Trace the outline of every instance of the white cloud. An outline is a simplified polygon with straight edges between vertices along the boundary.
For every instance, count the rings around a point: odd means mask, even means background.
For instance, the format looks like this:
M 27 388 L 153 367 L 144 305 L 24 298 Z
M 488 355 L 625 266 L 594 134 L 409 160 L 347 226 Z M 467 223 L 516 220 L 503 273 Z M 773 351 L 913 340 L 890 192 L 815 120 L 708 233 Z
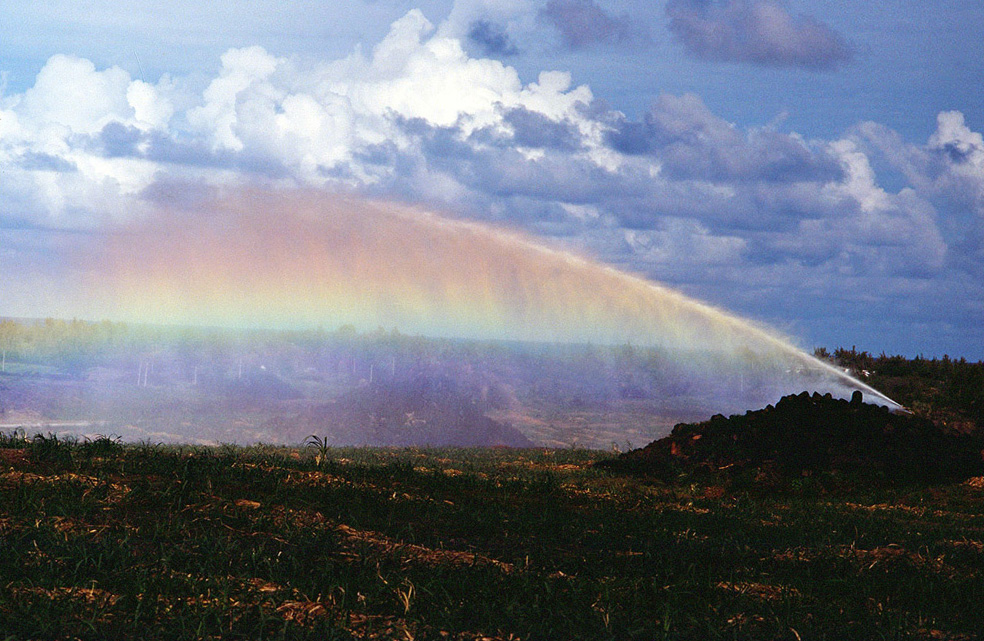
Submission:
M 957 188 L 983 219 L 984 217 L 984 137 L 981 133 L 973 131 L 966 126 L 964 114 L 954 111 L 939 113 L 937 129 L 928 140 L 927 149 L 938 157 L 942 166 L 938 179 L 939 189 Z
M 97 72 L 91 61 L 63 55 L 54 55 L 40 71 L 33 86 L 20 97 L 16 109 L 25 125 L 39 129 L 65 127 L 75 133 L 96 133 L 108 122 L 113 119 L 128 120 L 133 118 L 133 109 L 127 100 L 127 90 L 130 83 L 129 73 L 116 67 Z
M 381 167 L 363 167 L 354 157 L 373 145 L 390 144 L 406 151 L 408 143 L 398 123 L 419 118 L 430 126 L 459 126 L 463 136 L 483 127 L 508 129 L 502 118 L 504 108 L 523 107 L 555 120 L 572 119 L 584 134 L 601 141 L 598 125 L 577 115 L 578 106 L 594 100 L 588 87 L 572 88 L 570 75 L 563 72 L 543 72 L 535 83 L 524 86 L 515 70 L 495 60 L 469 58 L 456 38 L 434 34 L 434 28 L 421 12 L 414 9 L 392 25 L 389 34 L 366 56 L 358 49 L 346 58 L 311 67 L 289 59 L 275 58 L 259 47 L 228 51 L 222 58 L 222 70 L 204 92 L 202 105 L 188 111 L 187 119 L 194 133 L 207 139 L 213 150 L 247 153 L 287 167 L 294 177 L 303 182 L 320 184 L 333 169 L 344 165 L 359 185 L 376 182 Z
M 957 153 L 961 158 L 968 159 L 977 170 L 984 170 L 984 138 L 980 133 L 971 131 L 966 125 L 964 115 L 957 111 L 948 111 L 939 113 L 937 120 L 938 128 L 929 138 L 928 145 L 931 149 L 940 150 L 950 149 Z
M 939 228 L 949 244 L 953 261 L 958 268 L 979 277 L 984 275 L 984 135 L 968 128 L 963 114 L 955 110 L 938 113 L 936 130 L 923 145 L 905 142 L 896 132 L 874 123 L 864 123 L 858 127 L 858 138 L 879 152 L 906 177 L 919 197 L 933 204 L 939 214 Z
M 9 210 L 6 215 L 52 225 L 69 227 L 94 224 L 108 216 L 120 217 L 141 211 L 139 203 L 128 203 L 126 197 L 136 194 L 152 182 L 158 169 L 154 163 L 137 158 L 107 157 L 93 150 L 94 141 L 108 124 L 118 123 L 147 130 L 166 126 L 171 113 L 169 103 L 159 87 L 132 80 L 127 72 L 115 67 L 98 71 L 91 61 L 57 54 L 51 58 L 38 74 L 34 85 L 22 94 L 5 97 L 0 115 L 0 160 L 3 164 L 4 179 L 0 184 L 0 197 L 7 199 Z
M 838 140 L 830 144 L 832 151 L 836 154 L 845 170 L 845 180 L 841 182 L 829 183 L 825 189 L 829 198 L 835 201 L 845 198 L 851 198 L 857 202 L 863 212 L 869 212 L 886 209 L 889 205 L 889 198 L 887 193 L 877 185 L 876 178 L 866 155 L 859 150 L 854 142 L 849 140 Z
M 278 61 L 260 47 L 255 46 L 247 48 L 230 50 L 221 56 L 222 66 L 219 76 L 210 83 L 203 95 L 204 104 L 189 111 L 186 117 L 191 126 L 206 136 L 214 149 L 227 149 L 239 152 L 245 147 L 236 132 L 239 121 L 239 104 L 241 97 L 251 86 L 259 84 L 264 88 L 272 88 L 268 83 L 263 83 L 276 69 Z
M 723 236 L 711 234 L 707 228 L 694 220 L 667 219 L 663 229 L 650 231 L 642 230 L 627 230 L 623 232 L 626 243 L 637 258 L 656 264 L 684 266 L 691 270 L 694 265 L 705 267 L 712 265 L 734 264 L 740 261 L 748 245 L 744 239 L 736 236 Z
M 17 165 L 27 151 L 52 159 L 48 167 L 10 167 L 4 192 L 21 185 L 25 202 L 32 184 L 39 194 L 37 210 L 47 210 L 48 218 L 59 219 L 86 209 L 105 206 L 105 198 L 93 199 L 90 192 L 115 193 L 125 200 L 147 187 L 161 171 L 175 171 L 174 165 L 197 163 L 202 180 L 225 181 L 229 175 L 208 167 L 246 168 L 309 184 L 324 184 L 328 175 L 350 186 L 370 185 L 394 170 L 391 166 L 367 166 L 357 158 L 373 145 L 389 144 L 413 154 L 399 124 L 417 118 L 432 126 L 460 126 L 462 137 L 482 127 L 508 131 L 503 110 L 520 106 L 551 119 L 574 122 L 582 134 L 601 142 L 599 125 L 578 115 L 578 106 L 594 99 L 587 87 L 572 88 L 569 73 L 544 71 L 535 83 L 524 86 L 515 70 L 495 60 L 469 58 L 456 37 L 434 34 L 433 25 L 416 9 L 392 24 L 388 34 L 367 57 L 358 49 L 343 59 L 312 65 L 274 56 L 258 45 L 229 50 L 221 56 L 221 68 L 192 106 L 178 90 L 180 82 L 165 76 L 156 84 L 134 79 L 117 66 L 98 71 L 91 61 L 64 55 L 52 56 L 28 91 L 5 99 L 0 142 L 0 156 L 6 165 Z M 595 143 L 593 152 L 599 162 L 611 162 L 611 156 Z M 75 171 L 52 175 L 55 160 Z M 123 201 L 111 210 L 121 211 L 129 205 Z
M 142 129 L 167 129 L 168 124 L 174 112 L 174 107 L 166 93 L 166 89 L 170 88 L 165 78 L 164 87 L 165 91 L 158 87 L 139 80 L 131 82 L 127 88 L 126 95 L 127 102 L 133 110 L 135 124 Z

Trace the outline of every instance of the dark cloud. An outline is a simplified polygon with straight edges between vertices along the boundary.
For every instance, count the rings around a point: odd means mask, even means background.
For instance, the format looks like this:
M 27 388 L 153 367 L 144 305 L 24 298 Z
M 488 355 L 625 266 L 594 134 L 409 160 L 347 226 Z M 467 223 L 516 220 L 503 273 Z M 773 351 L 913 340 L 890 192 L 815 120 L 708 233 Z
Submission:
M 716 115 L 696 96 L 662 96 L 641 115 L 625 116 L 557 73 L 517 89 L 519 77 L 532 77 L 533 67 L 514 69 L 477 56 L 505 57 L 518 51 L 505 26 L 489 18 L 466 25 L 464 45 L 473 56 L 434 57 L 426 20 L 416 11 L 397 26 L 376 59 L 307 69 L 299 60 L 276 61 L 260 49 L 229 52 L 221 74 L 200 97 L 193 94 L 209 77 L 128 85 L 120 70 L 95 71 L 51 64 L 59 82 L 39 83 L 27 97 L 10 101 L 26 138 L 1 140 L 0 259 L 18 251 L 25 269 L 41 263 L 26 242 L 52 247 L 65 228 L 99 228 L 103 221 L 137 215 L 157 203 L 193 210 L 209 196 L 211 185 L 293 184 L 356 192 L 521 229 L 723 304 L 786 318 L 837 324 L 892 317 L 892 324 L 871 331 L 943 334 L 944 318 L 979 338 L 984 276 L 984 139 L 955 112 L 942 114 L 937 133 L 915 145 L 887 128 L 871 125 L 833 140 L 811 140 L 776 128 L 737 126 Z M 783 0 L 666 0 L 667 21 L 688 52 L 704 59 L 822 70 L 848 63 L 852 50 L 828 25 L 792 14 Z M 541 0 L 538 20 L 552 40 L 572 49 L 596 47 L 611 50 L 641 42 L 642 10 L 621 16 L 604 0 Z M 51 108 L 65 106 L 63 84 L 82 72 L 92 100 L 68 110 L 72 127 L 45 127 Z M 40 287 L 33 286 L 20 299 L 30 301 Z M 875 161 L 876 145 L 891 159 Z M 880 163 L 896 169 L 889 182 Z
M 74 163 L 63 158 L 42 152 L 28 151 L 20 156 L 19 165 L 22 169 L 30 171 L 50 171 L 60 173 L 69 173 L 77 171 L 77 167 Z
M 838 161 L 822 148 L 812 147 L 798 137 L 767 129 L 745 132 L 713 114 L 696 95 L 688 94 L 681 96 L 661 95 L 640 122 L 621 120 L 614 122 L 608 136 L 611 146 L 624 154 L 654 156 L 661 161 L 663 173 L 675 179 L 701 179 L 718 182 L 751 181 L 786 183 L 809 181 L 832 181 L 843 177 Z
M 581 134 L 575 125 L 568 121 L 559 121 L 553 120 L 541 113 L 529 110 L 522 107 L 517 107 L 505 111 L 503 120 L 513 128 L 512 142 L 518 146 L 525 147 L 552 149 L 564 151 L 574 151 L 580 149 L 583 143 Z
M 571 49 L 582 49 L 595 44 L 606 44 L 627 43 L 647 40 L 646 36 L 635 28 L 630 18 L 626 15 L 614 17 L 595 4 L 593 0 L 549 0 L 546 5 L 539 13 L 539 19 L 557 29 L 565 46 Z
M 102 146 L 103 152 L 107 157 L 132 157 L 140 154 L 137 147 L 144 137 L 140 129 L 117 122 L 110 122 L 104 126 L 99 135 L 99 140 Z
M 505 108 L 500 105 L 497 110 L 501 118 L 496 125 L 486 126 L 473 131 L 467 136 L 469 145 L 490 146 L 501 148 L 514 147 L 572 152 L 584 149 L 584 139 L 576 124 L 567 119 L 555 120 L 539 112 L 527 109 L 521 106 Z
M 517 55 L 520 51 L 502 26 L 482 18 L 471 23 L 467 36 L 468 41 L 478 47 L 479 51 L 483 57 L 507 57 Z
M 660 270 L 679 281 L 727 278 L 727 268 L 739 261 L 752 269 L 789 265 L 831 275 L 875 274 L 887 278 L 931 278 L 940 267 L 941 247 L 928 206 L 913 194 L 887 195 L 874 185 L 855 187 L 849 172 L 853 149 L 837 144 L 807 141 L 798 136 L 769 129 L 741 129 L 713 114 L 697 96 L 661 96 L 637 122 L 599 104 L 586 105 L 561 119 L 523 107 L 500 107 L 493 125 L 477 128 L 465 115 L 452 125 L 438 125 L 421 118 L 389 117 L 400 133 L 385 142 L 353 146 L 349 157 L 317 169 L 326 184 L 364 184 L 364 192 L 454 210 L 462 215 L 515 226 L 592 250 L 609 261 L 638 271 Z M 201 166 L 239 169 L 261 178 L 292 177 L 290 169 L 263 147 L 216 151 L 196 137 L 186 138 L 112 123 L 91 139 L 103 154 L 146 159 L 162 163 L 177 177 L 147 189 L 141 197 L 155 202 L 173 199 L 189 169 Z M 937 156 L 954 164 L 947 145 L 962 150 L 961 166 L 972 162 L 978 139 L 959 130 L 959 135 L 939 136 Z M 607 150 L 598 146 L 597 131 L 608 131 Z M 597 162 L 598 154 L 618 162 Z
M 457 181 L 473 190 L 497 197 L 520 196 L 537 200 L 581 204 L 602 202 L 608 194 L 613 182 L 619 182 L 618 178 L 584 158 L 578 158 L 562 153 L 548 153 L 538 159 L 530 159 L 512 148 L 474 149 L 456 156 L 444 156 L 439 151 L 444 146 L 425 143 L 424 150 L 427 154 L 428 166 L 453 176 Z
M 382 143 L 366 145 L 353 151 L 353 158 L 361 164 L 377 167 L 393 166 L 396 162 L 399 155 L 399 151 L 395 144 L 390 141 L 387 141 Z
M 645 186 L 639 181 L 632 185 L 622 177 L 606 170 L 581 155 L 571 153 L 565 149 L 542 148 L 543 154 L 532 159 L 487 130 L 479 130 L 466 134 L 461 126 L 437 126 L 420 119 L 408 119 L 399 122 L 403 132 L 414 139 L 414 144 L 393 165 L 400 167 L 401 178 L 414 178 L 425 189 L 435 175 L 450 177 L 475 194 L 496 199 L 519 197 L 545 202 L 584 203 L 602 202 L 620 192 L 640 192 Z
M 633 271 L 654 271 L 677 282 L 705 283 L 722 277 L 737 286 L 743 280 L 726 271 L 737 264 L 785 273 L 794 268 L 821 274 L 842 283 L 846 278 L 921 279 L 937 277 L 947 251 L 936 230 L 932 207 L 912 192 L 889 194 L 865 182 L 864 156 L 846 144 L 810 143 L 793 134 L 738 128 L 711 113 L 696 96 L 662 96 L 639 122 L 629 121 L 616 112 L 592 111 L 597 125 L 610 128 L 611 150 L 623 153 L 619 164 L 603 168 L 590 159 L 590 143 L 573 124 L 519 109 L 502 111 L 502 127 L 473 130 L 464 123 L 440 127 L 419 118 L 398 123 L 412 144 L 399 147 L 390 144 L 369 148 L 357 159 L 364 166 L 371 160 L 381 180 L 372 189 L 424 203 L 441 199 L 445 206 L 488 220 L 519 226 L 541 235 L 564 239 Z M 517 147 L 537 148 L 537 155 L 523 154 Z
M 572 124 L 519 110 L 504 111 L 504 122 L 512 123 L 515 133 L 493 129 L 468 130 L 461 126 L 439 127 L 417 118 L 400 122 L 401 130 L 414 141 L 402 151 L 391 145 L 370 148 L 357 158 L 362 164 L 371 159 L 377 169 L 393 168 L 391 177 L 380 171 L 380 184 L 399 185 L 397 191 L 416 200 L 426 199 L 429 185 L 450 179 L 463 190 L 457 205 L 472 201 L 474 211 L 491 211 L 507 199 L 522 198 L 532 202 L 590 207 L 593 215 L 625 230 L 652 230 L 668 217 L 703 222 L 712 233 L 731 235 L 766 229 L 795 233 L 799 219 L 823 216 L 829 205 L 822 191 L 828 182 L 844 179 L 837 161 L 819 147 L 814 149 L 792 136 L 770 132 L 753 135 L 737 130 L 709 113 L 698 101 L 670 97 L 643 123 L 621 123 L 627 131 L 639 131 L 645 153 L 628 157 L 619 167 L 602 168 L 583 153 L 587 143 Z M 543 234 L 551 227 L 564 228 L 551 218 L 545 228 L 531 212 L 542 210 L 527 206 L 511 220 Z M 516 149 L 525 145 L 540 151 L 532 157 Z M 651 171 L 654 165 L 661 167 L 658 176 Z M 599 114 L 609 123 L 612 114 Z M 670 117 L 675 106 L 679 111 L 674 119 Z
M 780 4 L 772 0 L 670 0 L 666 6 L 671 31 L 691 55 L 700 59 L 729 62 L 742 62 L 775 67 L 795 67 L 813 70 L 832 70 L 851 60 L 854 52 L 851 46 L 836 32 L 826 25 L 809 16 L 793 16 Z
M 203 140 L 194 138 L 182 140 L 158 130 L 146 131 L 114 121 L 109 123 L 89 142 L 89 146 L 98 150 L 103 156 L 111 158 L 137 158 L 172 165 L 205 168 L 237 169 L 257 176 L 275 179 L 286 177 L 290 174 L 282 160 L 249 148 L 239 152 L 227 150 L 212 150 Z

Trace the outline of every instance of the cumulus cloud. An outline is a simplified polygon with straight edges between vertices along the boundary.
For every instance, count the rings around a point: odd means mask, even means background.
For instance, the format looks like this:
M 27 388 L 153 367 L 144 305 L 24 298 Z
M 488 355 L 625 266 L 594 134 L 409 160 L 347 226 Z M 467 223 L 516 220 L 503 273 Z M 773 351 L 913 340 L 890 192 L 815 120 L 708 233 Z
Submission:
M 221 56 L 222 67 L 219 77 L 213 80 L 205 91 L 203 96 L 205 104 L 188 111 L 187 118 L 192 127 L 206 134 L 215 150 L 223 148 L 239 152 L 244 146 L 236 131 L 240 114 L 240 104 L 239 97 L 252 87 L 259 85 L 273 73 L 279 61 L 260 47 L 255 46 L 247 48 L 230 50 Z M 248 109 L 253 106 L 246 104 L 243 108 Z
M 780 4 L 773 0 L 670 0 L 665 7 L 670 21 L 669 28 L 690 55 L 700 59 L 729 62 L 742 62 L 775 67 L 796 67 L 813 70 L 832 70 L 851 60 L 854 54 L 851 46 L 834 30 L 810 16 L 793 16 Z
M 99 70 L 88 60 L 58 55 L 49 60 L 30 89 L 0 102 L 0 162 L 10 168 L 0 189 L 9 202 L 33 202 L 31 215 L 72 224 L 92 224 L 82 213 L 99 211 L 107 197 L 118 204 L 108 209 L 119 214 L 131 206 L 126 199 L 136 197 L 163 174 L 196 176 L 197 181 L 225 182 L 244 172 L 256 178 L 311 184 L 337 183 L 349 187 L 369 186 L 396 174 L 399 168 L 365 160 L 388 144 L 407 157 L 411 141 L 401 124 L 414 118 L 437 127 L 459 127 L 464 135 L 481 129 L 489 140 L 506 138 L 526 147 L 577 148 L 595 125 L 574 117 L 577 105 L 594 100 L 587 87 L 572 87 L 569 74 L 549 71 L 525 86 L 515 70 L 493 59 L 469 57 L 456 38 L 434 34 L 434 26 L 416 9 L 393 24 L 388 35 L 367 55 L 358 50 L 344 58 L 304 67 L 255 46 L 230 50 L 221 56 L 221 68 L 198 98 L 189 101 L 167 76 L 154 85 L 133 78 L 117 67 Z
M 780 183 L 835 180 L 841 175 L 841 169 L 835 158 L 821 146 L 810 144 L 798 135 L 781 133 L 767 128 L 749 131 L 743 131 L 712 113 L 696 95 L 687 94 L 680 96 L 664 95 L 659 97 L 640 122 L 630 122 L 621 117 L 607 135 L 614 149 L 626 154 L 645 154 L 658 158 L 664 175 L 679 179 L 702 179 L 718 182 L 757 180 Z
M 134 110 L 127 98 L 127 90 L 130 83 L 130 74 L 116 67 L 97 72 L 93 63 L 87 60 L 64 55 L 54 55 L 38 74 L 34 86 L 21 95 L 17 111 L 22 124 L 29 127 L 44 128 L 65 127 L 76 133 L 92 133 L 114 118 L 133 119 Z
M 932 276 L 944 267 L 947 246 L 935 222 L 935 211 L 927 201 L 908 188 L 892 195 L 879 187 L 868 157 L 851 140 L 841 140 L 830 144 L 831 150 L 839 159 L 845 172 L 845 180 L 824 184 L 822 195 L 837 215 L 824 218 L 802 220 L 799 225 L 807 232 L 801 235 L 810 248 L 817 249 L 836 261 L 843 268 L 859 274 L 882 274 L 907 277 Z
M 984 137 L 981 133 L 972 131 L 965 123 L 964 115 L 956 111 L 939 113 L 936 131 L 930 136 L 926 147 L 935 162 L 936 187 L 939 191 L 954 194 L 984 219 Z
M 920 196 L 931 202 L 941 214 L 939 226 L 951 249 L 951 255 L 956 266 L 979 278 L 984 276 L 984 136 L 968 127 L 963 113 L 955 111 L 945 111 L 937 116 L 937 128 L 924 144 L 907 143 L 895 132 L 884 126 L 869 122 L 858 125 L 856 135 L 860 142 L 870 145 L 902 173 Z
M 127 146 L 136 143 L 132 135 L 128 141 L 122 134 L 129 128 L 140 135 L 166 129 L 173 110 L 168 93 L 172 87 L 166 77 L 157 85 L 132 80 L 127 72 L 117 67 L 97 70 L 91 61 L 67 55 L 56 55 L 51 57 L 37 75 L 34 85 L 23 93 L 6 96 L 0 102 L 0 164 L 4 169 L 4 180 L 0 182 L 0 196 L 7 208 L 40 224 L 66 228 L 91 225 L 110 217 L 122 217 L 140 210 L 139 203 L 126 203 L 126 196 L 136 194 L 152 181 L 158 168 L 152 163 L 136 157 Z M 107 138 L 98 143 L 105 129 Z
M 556 29 L 564 45 L 571 49 L 580 49 L 597 44 L 622 44 L 645 39 L 642 33 L 638 32 L 627 15 L 613 16 L 590 0 L 548 0 L 547 4 L 539 13 L 539 18 Z

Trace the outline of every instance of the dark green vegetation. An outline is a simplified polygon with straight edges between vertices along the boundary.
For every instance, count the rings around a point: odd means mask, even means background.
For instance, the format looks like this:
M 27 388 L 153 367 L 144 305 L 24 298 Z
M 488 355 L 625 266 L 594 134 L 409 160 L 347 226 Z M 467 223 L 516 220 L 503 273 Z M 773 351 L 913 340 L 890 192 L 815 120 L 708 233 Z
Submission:
M 919 356 L 909 359 L 902 356 L 872 355 L 853 346 L 850 350 L 838 348 L 831 354 L 823 348 L 814 351 L 817 356 L 828 359 L 849 370 L 856 376 L 918 414 L 926 416 L 940 423 L 946 423 L 954 429 L 968 431 L 975 424 L 984 428 L 984 362 L 969 362 L 963 358 L 926 358 Z
M 338 450 L 315 438 L 312 448 L 122 446 L 109 437 L 73 443 L 49 435 L 30 438 L 6 434 L 0 441 L 0 639 L 201 639 L 448 639 L 971 639 L 984 627 L 984 478 L 961 483 L 872 486 L 822 474 L 774 483 L 746 474 L 720 480 L 651 481 L 610 476 L 591 465 L 609 454 L 579 450 Z

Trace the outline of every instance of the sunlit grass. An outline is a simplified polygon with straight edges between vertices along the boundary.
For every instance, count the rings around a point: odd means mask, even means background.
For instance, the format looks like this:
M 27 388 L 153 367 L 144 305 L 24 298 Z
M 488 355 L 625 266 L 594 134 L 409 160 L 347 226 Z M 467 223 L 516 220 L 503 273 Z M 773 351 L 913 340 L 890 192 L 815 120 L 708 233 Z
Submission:
M 467 639 L 766 639 L 969 638 L 984 627 L 984 490 L 979 482 L 944 486 L 854 487 L 848 479 L 807 478 L 777 488 L 754 480 L 683 480 L 672 484 L 608 476 L 590 465 L 611 454 L 582 450 L 376 449 L 122 445 L 109 436 L 88 441 L 5 434 L 0 447 L 0 638 L 106 639 L 290 638 Z

